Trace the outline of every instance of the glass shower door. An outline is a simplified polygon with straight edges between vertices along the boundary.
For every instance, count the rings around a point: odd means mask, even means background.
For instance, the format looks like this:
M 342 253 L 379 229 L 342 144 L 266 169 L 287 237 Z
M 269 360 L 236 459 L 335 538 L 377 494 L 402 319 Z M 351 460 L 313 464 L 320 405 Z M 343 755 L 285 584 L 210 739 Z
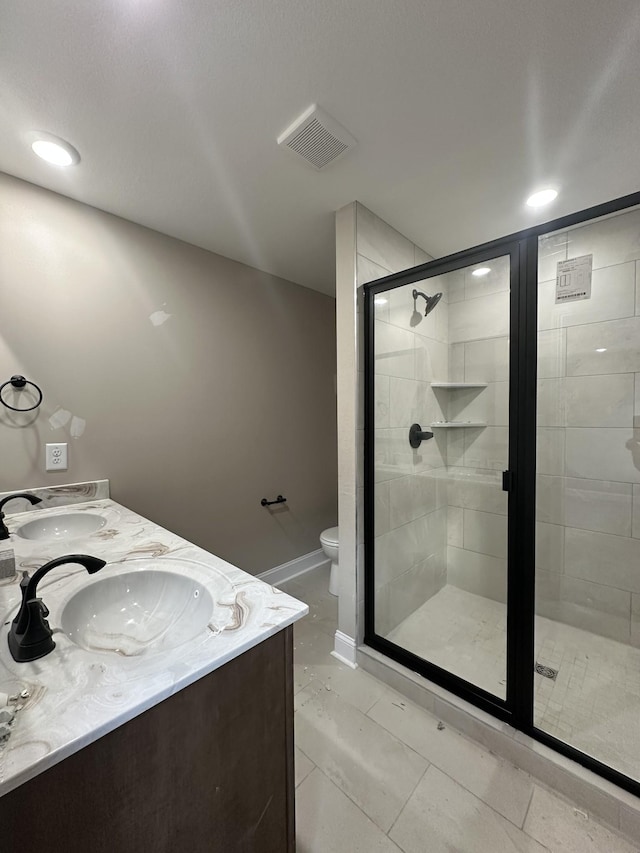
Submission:
M 535 644 L 536 658 L 534 723 L 537 728 L 635 780 L 640 780 L 640 208 L 539 237 L 538 245 L 537 536 Z
M 503 489 L 503 473 L 509 466 L 509 394 L 511 302 L 511 257 L 507 254 L 478 260 L 442 274 L 377 291 L 374 298 L 372 403 L 373 483 L 373 632 L 405 652 L 502 700 L 506 699 L 507 643 L 507 494 Z

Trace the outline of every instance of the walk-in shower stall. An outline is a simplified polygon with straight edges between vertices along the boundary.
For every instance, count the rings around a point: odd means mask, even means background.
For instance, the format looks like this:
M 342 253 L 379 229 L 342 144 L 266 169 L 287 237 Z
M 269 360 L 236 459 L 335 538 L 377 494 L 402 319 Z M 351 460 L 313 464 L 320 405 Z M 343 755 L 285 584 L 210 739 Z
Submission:
M 365 285 L 365 643 L 638 794 L 640 785 L 640 193 Z

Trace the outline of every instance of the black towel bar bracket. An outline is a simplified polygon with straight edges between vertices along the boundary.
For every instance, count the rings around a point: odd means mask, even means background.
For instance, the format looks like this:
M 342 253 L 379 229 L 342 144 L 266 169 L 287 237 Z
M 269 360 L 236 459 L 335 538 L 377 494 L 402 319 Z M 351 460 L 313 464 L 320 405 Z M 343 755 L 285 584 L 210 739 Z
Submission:
M 287 499 L 281 495 L 278 495 L 276 499 L 272 501 L 270 501 L 265 498 L 261 499 L 261 504 L 264 508 L 264 506 L 272 506 L 270 505 L 285 503 Z

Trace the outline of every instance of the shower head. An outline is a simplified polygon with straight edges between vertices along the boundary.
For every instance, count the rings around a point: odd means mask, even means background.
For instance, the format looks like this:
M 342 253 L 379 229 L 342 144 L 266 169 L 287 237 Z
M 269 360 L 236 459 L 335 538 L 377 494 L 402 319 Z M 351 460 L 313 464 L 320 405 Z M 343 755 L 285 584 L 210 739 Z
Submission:
M 439 292 L 430 297 L 427 297 L 426 301 L 425 316 L 427 316 L 436 306 L 442 297 L 442 293 Z
M 419 295 L 424 298 L 426 302 L 424 317 L 427 316 L 436 306 L 442 297 L 442 293 L 439 292 L 430 297 L 424 293 L 414 289 L 413 294 L 414 304 Z M 415 304 L 414 306 L 414 312 L 415 310 Z

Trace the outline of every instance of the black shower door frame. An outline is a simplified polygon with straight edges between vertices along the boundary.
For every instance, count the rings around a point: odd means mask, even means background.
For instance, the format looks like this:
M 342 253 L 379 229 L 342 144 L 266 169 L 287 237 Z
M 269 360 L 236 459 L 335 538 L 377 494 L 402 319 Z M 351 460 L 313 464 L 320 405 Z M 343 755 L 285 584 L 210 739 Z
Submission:
M 534 726 L 535 549 L 536 495 L 536 454 L 538 255 L 538 238 L 543 235 L 639 205 L 640 196 L 638 192 L 380 279 L 362 286 L 364 297 L 364 460 L 365 644 L 456 695 L 640 797 L 640 783 Z M 375 451 L 374 427 L 375 383 L 374 363 L 375 319 L 374 298 L 382 293 L 506 255 L 510 256 L 509 415 L 509 441 L 508 468 L 503 479 L 508 496 L 507 598 L 506 662 L 507 688 L 504 700 L 389 641 L 375 632 L 375 551 L 374 547 Z
M 517 706 L 522 711 L 533 706 L 533 679 L 525 679 L 517 661 L 533 655 L 532 632 L 526 630 L 527 619 L 533 620 L 533 606 L 530 613 L 523 613 L 523 602 L 531 600 L 534 581 L 533 568 L 533 550 L 526 549 L 531 555 L 530 566 L 518 565 L 518 572 L 514 570 L 513 548 L 526 534 L 526 528 L 516 531 L 513 526 L 523 517 L 521 503 L 526 492 L 518 474 L 528 458 L 520 459 L 520 448 L 526 448 L 522 430 L 531 414 L 525 407 L 532 400 L 518 399 L 518 390 L 526 387 L 519 372 L 526 364 L 535 369 L 535 352 L 532 359 L 520 350 L 527 336 L 518 333 L 520 324 L 527 321 L 523 314 L 527 301 L 523 298 L 521 268 L 527 262 L 528 240 L 517 241 L 506 239 L 478 249 L 473 249 L 390 276 L 365 286 L 365 600 L 365 643 L 375 648 L 503 720 L 511 721 Z M 366 543 L 373 542 L 374 456 L 373 429 L 366 428 L 373 423 L 374 391 L 374 368 L 373 364 L 375 317 L 372 300 L 380 293 L 493 260 L 499 256 L 510 256 L 509 377 L 509 443 L 508 466 L 505 478 L 508 494 L 507 607 L 507 688 L 505 700 L 414 654 L 375 633 L 375 556 L 373 547 L 366 547 Z M 535 433 L 535 394 L 532 425 Z

